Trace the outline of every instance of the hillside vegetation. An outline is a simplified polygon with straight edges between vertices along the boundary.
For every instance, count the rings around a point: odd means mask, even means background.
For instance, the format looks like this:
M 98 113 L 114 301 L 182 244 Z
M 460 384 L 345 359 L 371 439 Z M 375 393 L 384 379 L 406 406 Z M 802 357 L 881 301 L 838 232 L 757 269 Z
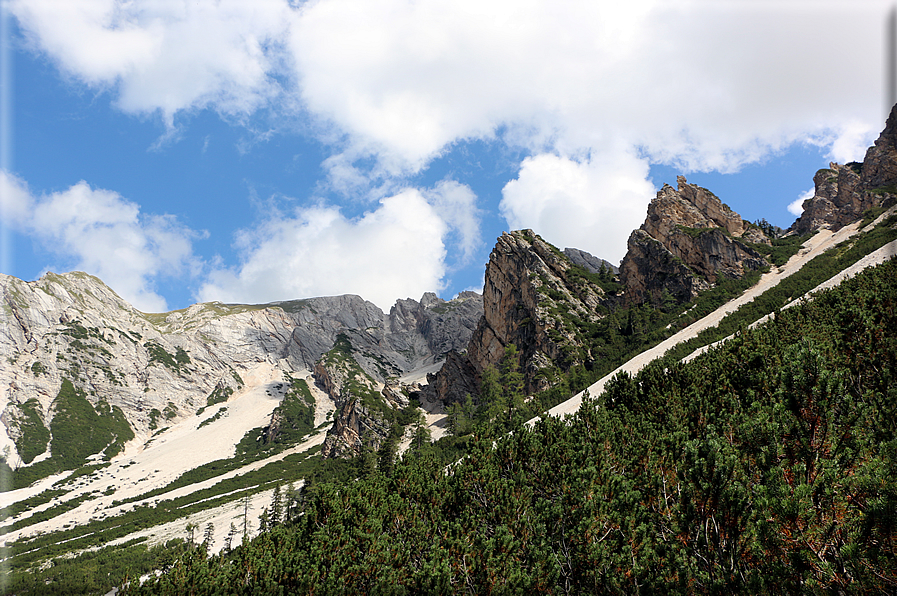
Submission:
M 891 261 L 817 296 L 813 301 L 778 313 L 767 325 L 737 333 L 733 339 L 686 364 L 670 358 L 653 363 L 636 376 L 620 375 L 569 419 L 543 418 L 531 429 L 516 422 L 512 433 L 495 438 L 481 426 L 468 442 L 467 456 L 451 464 L 424 449 L 410 454 L 391 466 L 359 466 L 355 482 L 317 483 L 303 493 L 302 513 L 269 528 L 250 543 L 208 558 L 204 546 L 185 542 L 171 549 L 165 573 L 142 584 L 130 582 L 126 594 L 447 593 L 892 593 L 897 591 L 897 359 L 897 262 Z

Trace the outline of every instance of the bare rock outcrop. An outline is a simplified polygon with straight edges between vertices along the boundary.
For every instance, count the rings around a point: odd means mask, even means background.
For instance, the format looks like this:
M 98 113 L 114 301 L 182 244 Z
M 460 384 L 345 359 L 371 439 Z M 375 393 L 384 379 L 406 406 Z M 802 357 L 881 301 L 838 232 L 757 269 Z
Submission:
M 78 272 L 59 275 L 50 272 L 36 282 L 24 282 L 10 276 L 0 276 L 3 306 L 0 316 L 0 350 L 5 355 L 0 367 L 0 407 L 10 428 L 2 442 L 11 463 L 16 465 L 21 436 L 14 428 L 26 415 L 30 423 L 49 429 L 56 410 L 52 407 L 65 379 L 95 407 L 102 402 L 120 410 L 131 429 L 144 438 L 158 426 L 172 424 L 192 415 L 212 399 L 226 398 L 244 385 L 239 374 L 259 363 L 283 355 L 293 324 L 283 311 L 228 306 L 215 303 L 195 305 L 187 309 L 161 314 L 141 313 L 95 277 Z
M 425 396 L 431 400 L 438 399 L 447 404 L 456 403 L 464 403 L 467 395 L 474 397 L 479 393 L 478 374 L 466 354 L 450 352 L 438 373 L 431 373 L 427 375 L 428 384 L 424 389 Z
M 568 247 L 564 249 L 564 255 L 574 264 L 582 267 L 592 273 L 597 274 L 601 272 L 602 268 L 615 274 L 619 271 L 618 267 L 603 259 L 594 256 L 587 252 L 580 249 Z
M 524 375 L 525 391 L 534 393 L 551 386 L 556 370 L 566 370 L 590 357 L 577 335 L 577 326 L 573 321 L 595 321 L 601 317 L 602 308 L 608 298 L 602 288 L 588 277 L 588 271 L 572 263 L 570 259 L 531 230 L 522 230 L 504 234 L 498 239 L 487 264 L 483 297 L 483 314 L 467 347 L 467 354 L 449 356 L 441 371 L 429 380 L 428 399 L 435 397 L 447 404 L 462 400 L 469 393 L 476 398 L 480 378 L 485 368 L 497 366 L 504 356 L 506 347 L 514 343 L 519 349 L 519 369 Z
M 870 191 L 897 184 L 897 104 L 892 108 L 886 123 L 885 127 L 872 147 L 868 148 L 862 164 L 862 182 L 865 190 Z M 889 191 L 894 195 L 894 188 Z
M 877 204 L 879 197 L 863 189 L 865 185 L 860 175 L 862 165 L 855 162 L 847 165 L 840 165 L 836 163 L 830 163 L 830 167 L 817 171 L 814 177 L 814 196 L 804 201 L 802 213 L 791 228 L 800 235 L 826 227 L 836 230 L 860 218 L 863 212 Z
M 346 402 L 341 408 L 333 426 L 328 432 L 327 437 L 322 448 L 322 455 L 326 458 L 349 458 L 360 454 L 363 448 L 367 447 L 374 451 L 378 449 L 385 438 L 389 436 L 390 428 L 389 422 L 376 415 L 376 411 L 366 406 L 359 399 L 353 399 Z
M 322 450 L 323 457 L 351 457 L 360 453 L 366 446 L 376 451 L 389 434 L 392 426 L 391 413 L 400 407 L 402 401 L 396 394 L 396 388 L 391 384 L 387 390 L 389 398 L 382 391 L 380 385 L 363 370 L 353 354 L 354 349 L 346 337 L 341 335 L 332 349 L 325 354 L 315 365 L 313 374 L 316 383 L 329 394 L 336 404 L 334 424 L 328 431 Z
M 740 278 L 749 270 L 757 270 L 770 265 L 760 253 L 750 247 L 750 243 L 769 242 L 759 230 L 743 222 L 741 217 L 708 190 L 687 182 L 684 177 L 679 176 L 677 190 L 666 184 L 649 205 L 647 218 L 642 226 L 630 235 L 627 253 L 620 265 L 620 279 L 625 288 L 625 298 L 628 303 L 661 302 L 666 292 L 681 303 L 693 299 L 699 292 L 713 287 L 721 277 Z
M 885 204 L 893 204 L 897 199 L 897 104 L 892 109 L 885 127 L 872 147 L 868 148 L 862 163 L 854 162 L 844 165 L 833 163 L 827 168 L 819 170 L 814 177 L 814 196 L 804 201 L 802 214 L 791 227 L 793 231 L 802 235 L 825 227 L 836 230 L 859 219 L 867 209 Z

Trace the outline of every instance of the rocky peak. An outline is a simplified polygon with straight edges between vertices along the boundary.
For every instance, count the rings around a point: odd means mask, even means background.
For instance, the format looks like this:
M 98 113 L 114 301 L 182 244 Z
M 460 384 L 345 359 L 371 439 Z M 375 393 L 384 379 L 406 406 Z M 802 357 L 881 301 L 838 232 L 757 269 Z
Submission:
M 722 202 L 718 197 L 708 190 L 693 184 L 689 184 L 683 176 L 677 176 L 678 190 L 674 189 L 666 183 L 649 205 L 647 217 L 641 228 L 651 236 L 658 239 L 668 237 L 677 226 L 692 228 L 721 228 L 731 236 L 740 237 L 745 229 L 741 217 Z
M 834 231 L 859 219 L 866 210 L 884 204 L 892 204 L 897 198 L 897 104 L 892 109 L 884 129 L 872 147 L 867 149 L 863 163 L 853 162 L 843 165 L 831 162 L 828 168 L 820 169 L 814 177 L 814 196 L 803 202 L 803 212 L 790 229 L 799 234 L 810 233 L 826 226 Z
M 802 214 L 791 227 L 799 236 L 826 227 L 836 230 L 858 219 L 865 210 L 873 206 L 875 202 L 875 195 L 862 191 L 861 165 L 857 163 L 845 165 L 830 163 L 829 168 L 820 169 L 814 176 L 814 196 L 804 201 Z
M 556 368 L 565 370 L 589 355 L 581 353 L 575 327 L 570 321 L 575 318 L 585 321 L 598 320 L 600 307 L 607 298 L 603 290 L 586 276 L 590 273 L 572 262 L 569 258 L 529 229 L 502 234 L 498 239 L 487 264 L 483 296 L 483 315 L 467 347 L 467 355 L 451 355 L 444 367 L 431 381 L 430 385 L 437 398 L 447 403 L 463 399 L 465 393 L 475 393 L 479 377 L 486 368 L 500 364 L 508 344 L 515 344 L 520 350 L 520 368 L 523 373 L 527 392 L 533 393 L 550 386 L 552 375 L 549 370 Z
M 862 166 L 862 180 L 865 190 L 872 190 L 897 184 L 897 104 L 892 109 L 886 122 L 885 127 L 872 147 L 867 149 Z
M 712 287 L 720 277 L 739 278 L 748 270 L 755 270 L 769 265 L 760 254 L 748 246 L 749 242 L 769 242 L 762 234 L 745 225 L 741 217 L 708 190 L 687 182 L 684 177 L 678 176 L 678 190 L 665 184 L 650 204 L 644 224 L 632 233 L 628 241 L 628 252 L 621 263 L 620 278 L 625 287 L 627 302 L 660 301 L 663 293 L 668 292 L 679 301 L 689 301 L 701 291 Z

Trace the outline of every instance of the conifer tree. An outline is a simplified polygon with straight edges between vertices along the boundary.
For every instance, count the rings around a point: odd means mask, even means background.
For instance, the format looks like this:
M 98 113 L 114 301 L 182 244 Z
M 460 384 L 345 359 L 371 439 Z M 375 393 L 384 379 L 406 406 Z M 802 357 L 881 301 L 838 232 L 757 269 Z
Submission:
M 198 528 L 197 524 L 191 523 L 187 524 L 185 529 L 187 536 L 187 543 L 191 548 L 194 544 L 195 532 Z
M 204 533 L 203 540 L 203 544 L 209 551 L 214 543 L 214 526 L 212 522 L 209 522 L 206 527 Z
M 476 408 L 469 393 L 465 395 L 464 403 L 455 403 L 450 405 L 448 409 L 448 419 L 449 431 L 455 436 L 462 436 L 472 432 L 476 413 Z
M 283 510 L 282 495 L 280 485 L 277 485 L 272 494 L 272 498 L 269 516 L 269 524 L 271 528 L 282 523 L 282 516 Z
M 237 530 L 236 526 L 231 522 L 228 533 L 225 538 L 224 551 L 229 552 L 232 550 L 233 540 L 236 534 Z
M 248 515 L 251 505 L 250 501 L 250 497 L 248 494 L 243 497 L 242 501 L 243 509 L 243 535 L 242 540 L 244 545 L 249 541 L 250 528 L 250 523 Z
M 431 439 L 431 435 L 430 431 L 427 427 L 425 417 L 422 411 L 418 411 L 412 424 L 412 445 L 413 449 L 416 453 L 420 452 L 424 444 L 428 444 Z
M 391 476 L 394 469 L 396 455 L 398 448 L 398 438 L 395 432 L 391 432 L 389 436 L 383 440 L 377 454 L 377 465 L 379 470 L 386 476 Z

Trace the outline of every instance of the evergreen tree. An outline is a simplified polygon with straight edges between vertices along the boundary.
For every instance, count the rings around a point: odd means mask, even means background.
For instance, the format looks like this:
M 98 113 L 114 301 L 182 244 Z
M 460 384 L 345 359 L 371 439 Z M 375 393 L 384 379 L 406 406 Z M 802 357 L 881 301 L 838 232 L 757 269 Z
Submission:
M 185 529 L 187 537 L 187 541 L 188 545 L 192 547 L 194 545 L 195 535 L 195 531 L 199 528 L 196 524 L 191 522 L 186 525 Z
M 249 540 L 251 525 L 249 518 L 249 510 L 251 506 L 250 496 L 247 494 L 242 498 L 243 516 L 243 526 L 242 543 L 246 544 Z
M 204 532 L 203 539 L 203 544 L 207 550 L 210 550 L 214 542 L 214 526 L 212 522 L 209 522 L 206 527 Z
M 269 512 L 269 524 L 271 528 L 282 523 L 283 519 L 283 510 L 282 495 L 280 485 L 276 485 L 273 491 L 271 504 Z
M 508 344 L 500 364 L 500 372 L 488 368 L 483 376 L 483 394 L 489 397 L 484 403 L 487 420 L 491 421 L 490 433 L 499 435 L 514 429 L 523 422 L 524 389 L 523 374 L 519 372 L 519 352 L 514 344 Z
M 290 523 L 295 516 L 299 498 L 299 493 L 295 486 L 294 482 L 290 482 L 287 487 L 284 499 L 285 502 L 284 507 L 284 516 L 283 523 Z
M 364 437 L 359 448 L 359 453 L 355 458 L 355 464 L 357 477 L 362 478 L 367 478 L 376 472 L 377 468 L 377 457 L 368 441 L 368 437 Z
M 415 453 L 419 453 L 425 444 L 429 444 L 431 440 L 431 434 L 429 429 L 426 424 L 426 420 L 422 411 L 418 410 L 412 423 L 412 440 L 411 447 Z
M 225 539 L 224 552 L 231 552 L 233 544 L 233 540 L 237 532 L 236 526 L 231 522 L 228 533 Z
M 452 403 L 448 409 L 448 425 L 449 431 L 455 436 L 461 436 L 466 435 L 472 432 L 475 419 L 476 419 L 476 408 L 470 394 L 466 394 L 463 403 Z
M 386 476 L 391 476 L 393 473 L 398 446 L 397 428 L 394 427 L 392 432 L 383 440 L 377 453 L 377 468 Z

